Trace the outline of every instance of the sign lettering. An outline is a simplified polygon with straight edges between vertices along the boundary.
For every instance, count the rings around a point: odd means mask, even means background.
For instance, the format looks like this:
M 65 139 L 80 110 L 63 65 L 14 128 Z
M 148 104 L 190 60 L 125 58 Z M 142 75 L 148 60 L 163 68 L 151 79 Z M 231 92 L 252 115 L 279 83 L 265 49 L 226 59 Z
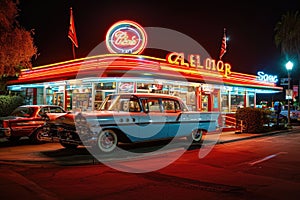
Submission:
M 110 53 L 123 53 L 138 54 L 142 53 L 142 52 L 146 46 L 147 40 L 146 32 L 144 30 L 140 25 L 135 22 L 126 20 L 122 21 L 120 21 L 114 24 L 108 31 L 106 35 L 106 45 Z
M 277 75 L 273 75 L 265 74 L 264 72 L 260 71 L 256 73 L 258 74 L 257 79 L 260 81 L 275 83 L 279 80 L 278 79 Z
M 223 73 L 224 77 L 228 77 L 231 73 L 231 65 L 220 60 L 216 62 L 216 60 L 210 58 L 206 58 L 204 61 L 203 65 L 201 65 L 201 56 L 196 54 L 191 54 L 188 56 L 188 60 L 185 60 L 185 58 L 184 53 L 182 53 L 172 52 L 167 55 L 166 59 L 168 63 L 196 69 L 202 69 L 210 71 L 214 71 L 216 72 Z

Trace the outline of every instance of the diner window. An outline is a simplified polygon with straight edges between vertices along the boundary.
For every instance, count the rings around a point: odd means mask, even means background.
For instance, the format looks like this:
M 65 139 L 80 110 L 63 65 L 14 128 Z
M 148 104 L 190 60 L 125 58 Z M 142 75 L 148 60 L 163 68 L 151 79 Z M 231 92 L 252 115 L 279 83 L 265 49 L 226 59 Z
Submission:
M 142 82 L 137 82 L 137 93 L 147 93 L 151 90 L 148 89 L 151 87 L 151 84 L 141 83 Z
M 247 95 L 247 101 L 248 105 L 246 106 L 253 108 L 255 107 L 255 93 L 253 92 L 248 92 Z
M 221 95 L 221 112 L 229 112 L 229 96 L 228 92 L 222 92 Z
M 236 112 L 238 110 L 236 109 L 243 108 L 245 107 L 244 103 L 244 99 L 245 93 L 243 92 L 237 92 L 233 94 L 231 94 L 231 110 L 232 112 Z
M 120 93 L 131 93 L 136 91 L 135 87 L 135 83 L 133 82 L 119 82 L 118 91 Z

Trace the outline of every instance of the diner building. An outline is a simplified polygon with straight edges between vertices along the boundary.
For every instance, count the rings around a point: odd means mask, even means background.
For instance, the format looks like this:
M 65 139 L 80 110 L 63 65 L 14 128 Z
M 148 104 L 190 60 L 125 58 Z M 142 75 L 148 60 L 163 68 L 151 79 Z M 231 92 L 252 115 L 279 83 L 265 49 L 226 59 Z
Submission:
M 231 65 L 220 60 L 215 60 L 211 58 L 204 58 L 197 54 L 187 54 L 180 52 L 171 52 L 164 58 L 153 57 L 139 54 L 146 45 L 145 33 L 140 26 L 135 23 L 128 21 L 121 21 L 128 24 L 125 27 L 120 24 L 114 26 L 107 34 L 107 48 L 109 53 L 40 66 L 35 67 L 23 70 L 18 78 L 8 82 L 8 90 L 21 93 L 25 98 L 28 104 L 51 104 L 60 105 L 67 110 L 78 111 L 89 111 L 96 110 L 108 94 L 115 93 L 130 93 L 134 92 L 141 93 L 149 92 L 154 93 L 161 93 L 179 96 L 186 103 L 190 110 L 199 111 L 217 111 L 225 113 L 234 113 L 238 108 L 245 107 L 256 107 L 256 95 L 259 93 L 276 93 L 282 91 L 282 87 L 276 86 L 276 77 L 262 72 L 258 75 L 254 75 L 235 72 Z M 119 32 L 126 35 L 126 41 L 120 39 Z M 135 38 L 141 38 L 136 41 Z M 132 28 L 136 28 L 134 32 Z

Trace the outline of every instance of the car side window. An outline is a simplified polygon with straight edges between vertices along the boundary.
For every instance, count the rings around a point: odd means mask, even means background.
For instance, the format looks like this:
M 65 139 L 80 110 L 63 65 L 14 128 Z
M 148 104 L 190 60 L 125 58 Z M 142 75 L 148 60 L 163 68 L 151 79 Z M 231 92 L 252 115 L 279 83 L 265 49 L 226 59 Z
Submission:
M 161 112 L 160 103 L 159 104 L 159 99 L 154 98 L 151 98 L 147 99 L 143 99 L 142 102 L 144 109 L 147 112 Z
M 163 107 L 165 112 L 175 112 L 175 110 L 174 101 L 166 99 L 163 99 L 162 101 Z
M 129 100 L 127 99 L 121 99 L 119 103 L 119 109 L 117 110 L 122 111 L 128 112 L 129 110 Z
M 18 108 L 14 111 L 13 112 L 11 115 L 13 116 L 22 117 L 32 117 L 34 112 L 33 108 L 30 108 L 20 107 Z
M 140 112 L 141 110 L 140 106 L 137 99 L 131 99 L 129 102 L 129 112 Z
M 178 101 L 166 99 L 163 99 L 162 101 L 163 107 L 165 112 L 179 112 L 180 110 L 180 106 L 178 102 Z
M 178 101 L 174 101 L 175 106 L 175 110 L 176 112 L 180 112 L 182 110 L 179 102 Z
M 45 113 L 46 113 L 48 112 L 44 110 L 46 109 L 42 108 L 41 108 L 38 114 L 38 115 L 42 117 Z
M 40 113 L 44 114 L 49 112 L 48 108 L 46 107 L 40 109 Z

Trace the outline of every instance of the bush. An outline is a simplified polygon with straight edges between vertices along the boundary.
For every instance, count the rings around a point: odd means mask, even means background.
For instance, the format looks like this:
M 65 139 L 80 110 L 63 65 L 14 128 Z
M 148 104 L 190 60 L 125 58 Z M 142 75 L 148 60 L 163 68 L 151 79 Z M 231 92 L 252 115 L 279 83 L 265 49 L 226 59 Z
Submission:
M 269 124 L 270 119 L 269 117 L 271 113 L 271 111 L 262 109 L 260 108 L 242 108 L 237 110 L 236 115 L 237 124 L 240 123 L 241 120 L 243 120 L 243 126 L 244 124 L 243 132 L 254 133 L 265 132 L 269 130 L 269 127 L 265 125 Z
M 0 117 L 7 116 L 16 108 L 21 105 L 24 105 L 24 98 L 20 96 L 1 95 L 0 95 Z

